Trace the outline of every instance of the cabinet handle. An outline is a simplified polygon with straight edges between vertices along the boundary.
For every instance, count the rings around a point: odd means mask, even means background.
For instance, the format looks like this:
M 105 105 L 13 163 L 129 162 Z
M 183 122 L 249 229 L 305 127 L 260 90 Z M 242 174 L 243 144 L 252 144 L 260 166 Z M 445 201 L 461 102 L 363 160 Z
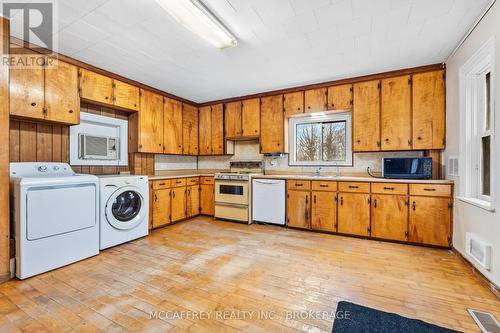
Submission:
M 340 205 L 343 205 L 343 197 L 341 197 L 340 200 Z
M 314 200 L 314 204 L 316 204 L 316 195 L 314 195 L 313 200 Z
M 436 189 L 434 188 L 424 188 L 424 191 L 436 191 Z
M 305 204 L 306 202 L 305 211 L 305 218 L 307 222 L 308 218 L 308 195 L 306 195 L 306 197 Z
M 34 102 L 30 104 L 32 105 L 31 106 L 35 107 L 35 106 L 38 104 Z
M 165 186 L 167 184 L 163 183 L 159 183 L 160 186 Z
M 296 183 L 295 186 L 297 187 L 301 187 L 304 185 L 301 183 Z
M 358 186 L 354 186 L 350 185 L 349 188 L 352 189 L 357 189 L 360 187 Z
M 320 184 L 320 187 L 323 188 L 327 188 L 330 186 L 325 184 Z
M 176 191 L 172 192 L 172 198 L 175 198 L 175 192 Z
M 373 207 L 376 208 L 377 208 L 377 201 L 378 200 L 374 199 L 374 203 Z
M 393 191 L 394 189 L 394 187 L 385 187 L 382 189 L 387 190 Z
M 389 138 L 386 138 L 385 141 L 388 142 L 390 141 Z
M 155 192 L 154 198 L 154 202 L 157 202 L 157 195 Z
M 413 211 L 417 210 L 416 209 L 416 203 L 417 202 L 413 201 L 412 206 Z

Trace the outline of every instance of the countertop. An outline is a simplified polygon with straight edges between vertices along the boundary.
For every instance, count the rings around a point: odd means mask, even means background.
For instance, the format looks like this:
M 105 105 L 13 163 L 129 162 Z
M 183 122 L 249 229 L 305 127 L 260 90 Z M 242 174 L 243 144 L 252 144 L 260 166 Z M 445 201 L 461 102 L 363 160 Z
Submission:
M 453 185 L 455 181 L 449 180 L 428 180 L 394 179 L 376 178 L 363 175 L 349 175 L 337 177 L 329 174 L 324 174 L 317 176 L 309 173 L 299 174 L 291 174 L 276 172 L 277 173 L 269 172 L 267 174 L 254 176 L 251 178 L 266 179 L 290 179 L 313 180 L 341 181 L 362 182 L 373 182 L 396 183 L 434 184 L 448 184 Z M 191 170 L 158 171 L 154 176 L 148 176 L 149 180 L 157 180 L 183 178 L 204 176 L 209 177 L 213 177 L 215 173 L 226 172 L 229 170 L 192 169 L 194 170 Z

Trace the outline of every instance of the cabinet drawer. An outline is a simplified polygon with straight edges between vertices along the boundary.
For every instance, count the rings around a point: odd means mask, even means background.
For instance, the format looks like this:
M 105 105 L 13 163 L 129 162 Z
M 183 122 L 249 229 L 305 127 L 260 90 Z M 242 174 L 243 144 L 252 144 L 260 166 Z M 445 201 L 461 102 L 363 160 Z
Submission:
M 311 181 L 301 180 L 287 180 L 287 188 L 290 190 L 310 190 L 311 188 Z
M 214 178 L 212 177 L 207 177 L 203 176 L 205 177 L 201 177 L 201 184 L 208 184 L 206 185 L 214 184 Z
M 335 181 L 312 181 L 312 190 L 319 191 L 336 191 L 337 189 L 337 182 Z
M 370 183 L 360 182 L 340 182 L 339 185 L 339 191 L 342 192 L 363 193 L 369 193 L 370 191 Z
M 372 183 L 371 186 L 371 192 L 377 194 L 393 194 L 404 195 L 408 194 L 408 185 L 406 184 L 394 183 Z
M 153 188 L 154 190 L 167 189 L 171 187 L 171 180 L 169 179 L 165 179 L 167 180 L 159 180 L 153 181 Z
M 186 178 L 180 178 L 176 179 L 172 179 L 171 182 L 171 186 L 174 187 L 179 187 L 186 186 Z
M 410 184 L 410 195 L 426 196 L 445 197 L 450 197 L 452 192 L 452 186 L 450 185 L 423 184 L 422 184 Z
M 187 185 L 198 185 L 199 183 L 199 177 L 189 177 L 191 178 L 187 178 Z

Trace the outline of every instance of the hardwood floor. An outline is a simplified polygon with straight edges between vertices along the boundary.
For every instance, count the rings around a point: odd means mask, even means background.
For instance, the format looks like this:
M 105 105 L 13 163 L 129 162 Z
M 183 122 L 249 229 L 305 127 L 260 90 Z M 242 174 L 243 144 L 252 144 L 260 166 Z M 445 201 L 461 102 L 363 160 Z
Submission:
M 0 331 L 105 332 L 139 331 L 212 332 L 330 332 L 333 320 L 326 318 L 306 318 L 307 311 L 334 311 L 338 301 L 345 300 L 468 332 L 480 332 L 465 310 L 470 307 L 492 312 L 500 319 L 500 302 L 452 251 L 418 247 L 255 225 L 249 226 L 200 217 L 155 231 L 148 237 L 104 251 L 99 256 L 23 281 L 14 280 L 0 286 Z M 150 311 L 160 311 L 161 319 L 150 319 Z M 274 320 L 256 317 L 258 312 L 271 316 Z M 205 311 L 212 311 L 209 319 L 193 317 L 206 315 Z M 239 318 L 220 318 L 236 314 Z M 287 311 L 295 315 L 287 317 Z

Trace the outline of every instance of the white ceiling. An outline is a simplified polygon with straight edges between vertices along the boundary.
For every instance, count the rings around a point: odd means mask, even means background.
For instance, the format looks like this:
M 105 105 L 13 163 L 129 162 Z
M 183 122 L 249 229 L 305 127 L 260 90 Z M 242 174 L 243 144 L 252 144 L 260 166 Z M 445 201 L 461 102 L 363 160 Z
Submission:
M 443 62 L 489 2 L 489 0 L 203 0 L 239 38 L 239 45 L 233 49 L 219 50 L 185 29 L 176 22 L 153 0 L 58 0 L 58 52 L 82 61 L 196 102 L 200 102 L 367 74 Z M 21 30 L 13 17 L 12 34 L 19 37 Z

